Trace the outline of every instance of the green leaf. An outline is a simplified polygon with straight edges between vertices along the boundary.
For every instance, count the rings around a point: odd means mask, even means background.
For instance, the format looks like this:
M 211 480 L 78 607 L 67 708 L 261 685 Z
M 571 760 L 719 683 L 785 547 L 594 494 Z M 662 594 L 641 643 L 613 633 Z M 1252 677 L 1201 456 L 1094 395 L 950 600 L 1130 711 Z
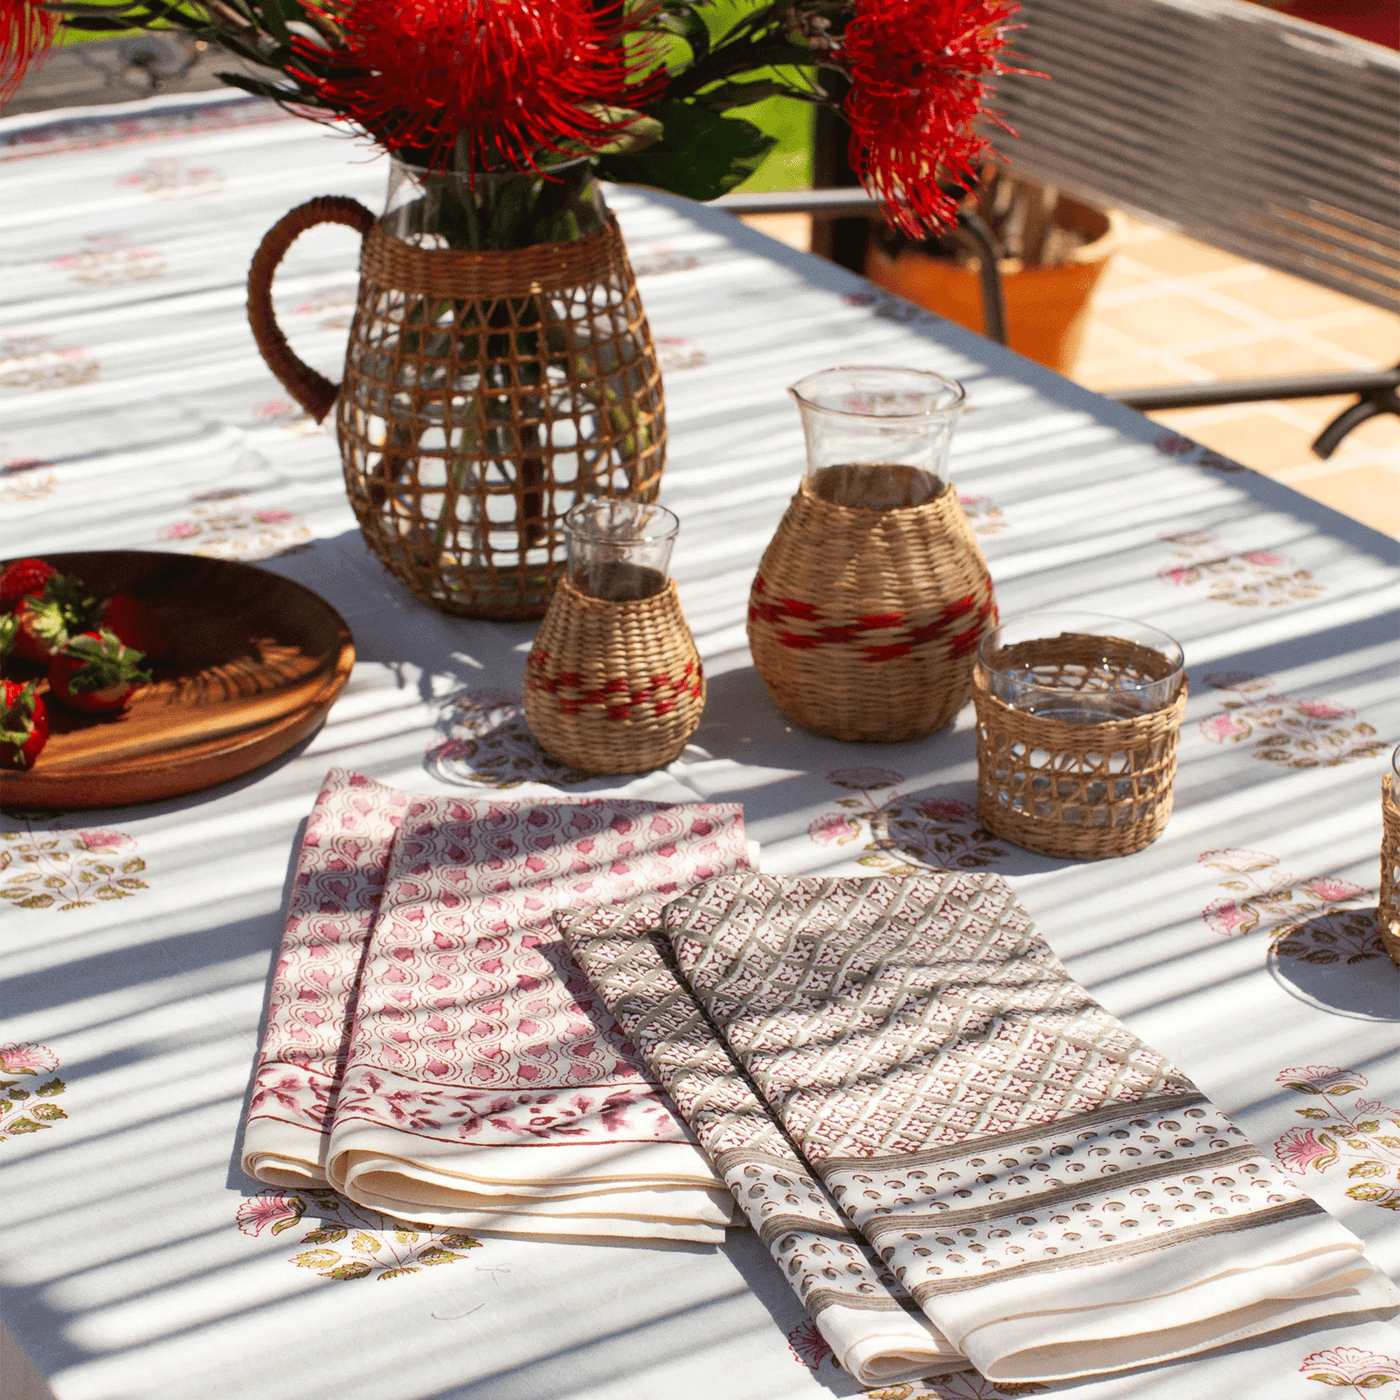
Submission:
M 46 894 L 37 894 L 18 901 L 18 907 L 27 908 L 45 908 L 54 902 L 54 896 Z
M 1352 1199 L 1370 1201 L 1381 1205 L 1385 1208 L 1400 1210 L 1400 1196 L 1391 1189 L 1376 1183 L 1363 1183 L 1348 1188 L 1345 1194 Z
M 450 1249 L 467 1249 L 481 1247 L 482 1242 L 471 1236 L 453 1231 L 450 1231 L 442 1236 L 442 1244 Z
M 372 1265 L 364 1261 L 348 1262 L 330 1270 L 324 1276 L 336 1279 L 356 1279 L 365 1277 L 372 1272 Z
M 347 1228 L 334 1228 L 320 1227 L 311 1230 L 303 1238 L 302 1243 L 313 1244 L 334 1243 L 345 1239 L 349 1232 Z
M 681 38 L 691 47 L 694 62 L 698 62 L 707 56 L 710 48 L 709 30 L 701 16 L 689 6 L 658 16 L 657 25 Z
M 280 87 L 270 82 L 266 82 L 233 72 L 218 72 L 214 76 L 225 84 L 257 96 L 278 102 L 295 101 L 299 95 L 296 90 Z M 248 56 L 242 53 L 238 56 Z
M 281 0 L 259 0 L 255 7 L 255 11 L 266 28 L 283 46 L 290 46 L 291 34 L 287 27 L 286 17 L 282 12 Z
M 361 1252 L 376 1253 L 382 1248 L 382 1242 L 365 1231 L 358 1231 L 351 1241 L 351 1247 Z
M 631 154 L 647 148 L 661 139 L 664 130 L 662 122 L 635 110 L 598 103 L 583 103 L 583 107 L 601 120 L 615 127 L 616 135 L 604 146 L 588 148 L 598 155 L 612 155 Z
M 428 1266 L 444 1264 L 464 1258 L 465 1256 L 435 1245 L 423 1250 L 416 1258 L 417 1263 Z
M 39 1130 L 47 1125 L 23 1116 L 6 1126 L 6 1131 L 11 1134 L 29 1133 Z
M 9 1099 L 17 1102 L 27 1100 L 30 1096 L 30 1092 L 20 1088 L 11 1088 L 8 1094 Z
M 1294 1111 L 1301 1116 L 1313 1119 L 1328 1119 L 1332 1115 L 1326 1110 L 1318 1108 L 1303 1108 Z
M 281 1220 L 272 1226 L 271 1230 L 271 1234 L 275 1235 L 300 1223 L 302 1216 L 301 1211 L 299 1210 L 294 1216 Z M 304 1244 L 308 1240 L 303 1240 Z
M 400 1228 L 395 1230 L 395 1240 L 399 1243 L 416 1243 L 419 1238 L 419 1232 L 407 1230 Z
M 1380 1161 L 1366 1160 L 1356 1163 L 1350 1167 L 1347 1174 L 1348 1178 L 1362 1178 L 1386 1175 L 1386 1169 Z
M 649 186 L 703 201 L 714 199 L 745 181 L 777 142 L 747 121 L 722 117 L 685 102 L 673 101 L 662 104 L 648 114 L 663 121 L 663 137 L 638 155 L 603 156 L 595 165 L 601 177 L 619 182 Z
M 35 1092 L 42 1097 L 54 1096 L 64 1092 L 66 1088 L 65 1082 L 60 1078 L 56 1077 L 40 1085 Z
M 1336 1373 L 1319 1371 L 1315 1373 L 1310 1373 L 1307 1378 L 1311 1380 L 1318 1381 L 1327 1385 L 1337 1387 L 1351 1384 L 1346 1378 Z
M 44 1103 L 35 1106 L 32 1111 L 34 1117 L 40 1121 L 51 1122 L 68 1117 L 65 1111 L 56 1104 Z
M 706 90 L 694 100 L 709 110 L 718 112 L 749 105 L 775 97 L 793 98 L 794 90 L 790 85 L 770 79 L 726 82 Z
M 341 1257 L 338 1251 L 327 1249 L 314 1249 L 297 1254 L 291 1261 L 299 1267 L 314 1269 L 326 1269 L 337 1263 Z
M 381 1280 L 418 1272 L 417 1268 L 410 1266 L 403 1266 L 385 1270 L 377 1275 L 377 1279 Z

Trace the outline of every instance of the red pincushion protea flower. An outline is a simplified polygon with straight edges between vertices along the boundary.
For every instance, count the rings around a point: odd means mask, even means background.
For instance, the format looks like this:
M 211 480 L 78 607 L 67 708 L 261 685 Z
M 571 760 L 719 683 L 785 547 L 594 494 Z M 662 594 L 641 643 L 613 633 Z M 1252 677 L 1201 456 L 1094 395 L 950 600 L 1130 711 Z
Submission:
M 534 169 L 539 152 L 601 147 L 619 129 L 596 109 L 611 105 L 641 106 L 649 97 L 654 84 L 635 81 L 658 58 L 646 44 L 623 46 L 628 27 L 622 1 L 595 7 L 589 0 L 378 0 L 327 0 L 316 10 L 339 31 L 340 43 L 330 51 L 300 40 L 296 45 L 306 70 L 296 76 L 338 112 L 392 151 L 438 170 L 450 165 L 459 133 L 464 136 L 471 169 Z
M 973 130 L 973 123 L 985 113 L 986 79 L 1011 70 L 999 60 L 1006 42 L 1007 22 L 1016 10 L 1015 0 L 857 0 L 855 17 L 846 27 L 840 54 L 852 84 L 844 107 L 851 129 L 851 161 L 868 192 L 883 203 L 888 220 L 911 239 L 935 232 L 957 214 L 957 200 L 939 189 L 939 177 L 970 187 L 988 150 L 986 140 Z
M 41 59 L 51 46 L 59 25 L 59 16 L 43 10 L 32 0 L 0 0 L 0 108 L 13 96 L 30 64 Z

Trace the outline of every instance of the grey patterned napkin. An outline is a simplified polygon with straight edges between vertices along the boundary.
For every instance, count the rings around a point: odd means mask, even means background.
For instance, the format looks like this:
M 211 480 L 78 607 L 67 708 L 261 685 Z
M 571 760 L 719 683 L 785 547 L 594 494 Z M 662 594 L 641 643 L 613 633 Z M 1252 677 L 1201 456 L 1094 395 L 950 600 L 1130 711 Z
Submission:
M 686 1120 L 843 1367 L 863 1385 L 889 1384 L 964 1369 L 967 1360 L 948 1344 L 836 1206 L 760 1099 L 675 969 L 670 948 L 659 934 L 660 916 L 655 904 L 640 903 L 557 914 L 556 920 L 575 959 Z
M 1052 1380 L 1162 1361 L 1314 1318 L 1395 1305 L 1400 1295 L 1362 1254 L 1359 1242 L 1290 1183 L 1188 1079 L 1093 1001 L 1039 938 L 1006 884 L 994 875 L 944 871 L 913 879 L 786 879 L 745 873 L 712 880 L 666 906 L 663 921 L 680 969 L 768 1107 L 840 1207 L 946 1339 L 993 1380 Z

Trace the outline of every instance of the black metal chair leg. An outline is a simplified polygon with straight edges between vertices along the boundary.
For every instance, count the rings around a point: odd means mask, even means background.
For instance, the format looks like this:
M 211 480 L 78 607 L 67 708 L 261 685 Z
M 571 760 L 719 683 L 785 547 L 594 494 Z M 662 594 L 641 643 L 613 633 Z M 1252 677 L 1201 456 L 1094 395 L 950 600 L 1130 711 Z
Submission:
M 1324 460 L 1330 457 L 1348 434 L 1362 423 L 1387 411 L 1400 417 L 1400 398 L 1394 389 L 1378 389 L 1367 394 L 1332 420 L 1323 430 L 1312 444 L 1312 453 Z
M 1005 301 L 999 265 L 1000 253 L 993 234 L 984 221 L 975 211 L 964 208 L 958 212 L 958 225 L 977 249 L 984 335 L 999 344 L 1007 345 Z

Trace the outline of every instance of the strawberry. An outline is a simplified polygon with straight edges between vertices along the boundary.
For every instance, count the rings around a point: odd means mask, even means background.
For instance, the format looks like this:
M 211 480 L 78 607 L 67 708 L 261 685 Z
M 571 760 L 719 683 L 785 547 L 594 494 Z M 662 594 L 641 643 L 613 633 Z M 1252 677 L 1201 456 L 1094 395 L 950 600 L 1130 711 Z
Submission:
M 11 681 L 3 681 L 3 694 L 0 698 L 0 768 L 31 768 L 48 739 L 48 718 L 43 700 L 37 696 L 34 681 L 24 685 Z
M 10 564 L 0 575 L 0 611 L 10 611 L 24 597 L 31 594 L 41 594 L 48 580 L 56 572 L 51 566 L 39 559 L 25 558 Z
M 112 631 L 103 629 L 99 632 L 88 631 L 72 638 L 51 661 L 48 678 L 50 695 L 70 708 L 91 713 L 113 713 L 122 709 L 139 686 L 149 681 L 149 674 L 139 667 L 144 653 L 123 645 Z
M 13 612 L 19 624 L 13 650 L 17 657 L 44 664 L 63 647 L 69 636 L 87 630 L 95 619 L 97 603 L 78 582 L 52 572 L 44 582 L 41 593 L 27 595 L 20 599 Z
M 101 627 L 113 632 L 123 644 L 142 652 L 150 659 L 164 659 L 173 654 L 176 644 L 176 637 L 165 622 L 143 603 L 129 595 L 118 593 L 108 598 L 99 615 Z

